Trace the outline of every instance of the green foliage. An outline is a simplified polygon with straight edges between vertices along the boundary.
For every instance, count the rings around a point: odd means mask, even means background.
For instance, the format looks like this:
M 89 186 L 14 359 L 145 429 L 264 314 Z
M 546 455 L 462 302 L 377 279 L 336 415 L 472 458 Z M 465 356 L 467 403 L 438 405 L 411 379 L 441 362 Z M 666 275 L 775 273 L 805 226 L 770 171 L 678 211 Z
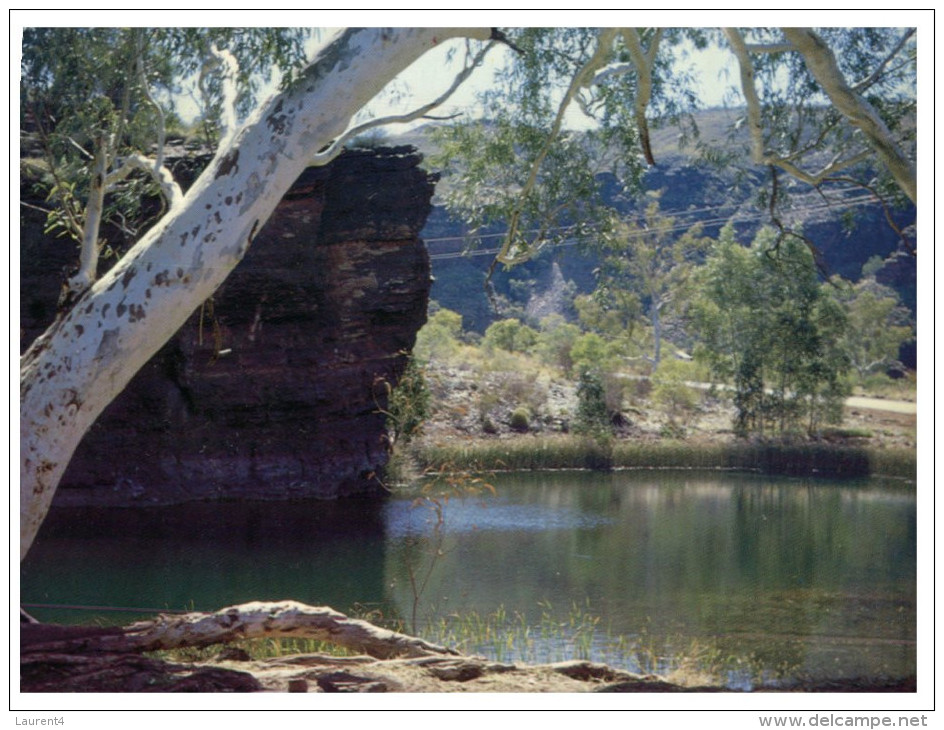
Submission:
M 492 323 L 486 330 L 484 335 L 483 344 L 487 350 L 492 351 L 500 349 L 512 352 L 520 352 L 525 353 L 531 350 L 538 340 L 538 332 L 532 328 L 516 319 L 504 319 Z
M 607 405 L 606 390 L 602 377 L 598 373 L 588 370 L 581 374 L 577 388 L 577 398 L 578 402 L 574 428 L 575 433 L 602 438 L 612 434 L 613 428 L 609 409 Z
M 748 157 L 745 117 L 732 115 L 721 134 L 701 134 L 692 117 L 701 83 L 684 60 L 692 46 L 732 52 L 728 38 L 718 29 L 628 29 L 615 35 L 596 69 L 597 79 L 579 78 L 608 28 L 511 28 L 504 31 L 523 53 L 512 55 L 479 101 L 484 120 L 441 129 L 436 141 L 442 153 L 433 161 L 452 179 L 445 197 L 447 208 L 473 231 L 473 237 L 505 227 L 511 230 L 510 255 L 530 255 L 545 245 L 570 237 L 589 244 L 609 232 L 613 214 L 601 198 L 595 175 L 611 171 L 626 194 L 637 192 L 644 169 L 641 158 L 653 130 L 672 125 L 678 133 L 662 135 L 694 150 L 705 160 L 726 166 L 732 180 L 744 179 L 768 164 Z M 759 143 L 766 155 L 788 161 L 790 166 L 811 173 L 822 169 L 824 159 L 845 176 L 857 178 L 884 196 L 902 198 L 887 170 L 874 171 L 874 153 L 863 141 L 863 135 L 828 98 L 798 53 L 751 53 L 751 73 L 763 121 Z M 817 28 L 817 35 L 836 57 L 844 82 L 873 108 L 908 160 L 915 160 L 916 38 L 911 28 Z M 588 131 L 557 130 L 561 99 L 576 79 L 579 83 L 569 113 L 578 118 L 577 108 L 594 122 Z M 748 45 L 781 45 L 785 39 L 778 28 L 749 28 L 739 30 Z M 789 205 L 789 190 L 781 185 L 775 198 L 762 201 L 775 207 Z M 642 64 L 635 44 L 642 53 L 652 55 Z M 657 154 L 670 154 L 664 142 Z M 744 104 L 732 96 L 732 106 Z
M 519 406 L 512 411 L 510 419 L 510 425 L 513 430 L 522 433 L 527 432 L 530 428 L 530 424 L 531 414 L 527 407 L 523 406 Z
M 801 427 L 811 434 L 824 422 L 831 423 L 841 418 L 842 403 L 850 389 L 845 377 L 850 362 L 841 345 L 849 324 L 841 307 L 818 280 L 812 256 L 804 243 L 792 236 L 776 240 L 770 231 L 759 234 L 750 249 L 736 244 L 731 228 L 726 228 L 699 275 L 700 297 L 692 309 L 701 341 L 697 354 L 706 360 L 717 377 L 734 381 L 735 427 L 740 434 L 773 432 L 785 433 Z
M 609 358 L 611 350 L 606 341 L 599 335 L 593 332 L 588 332 L 576 338 L 570 352 L 570 358 L 573 364 L 573 369 L 579 373 L 602 368 Z
M 462 315 L 451 310 L 439 308 L 431 301 L 430 306 L 431 312 L 426 323 L 418 332 L 414 351 L 417 357 L 423 360 L 438 359 L 447 359 L 458 351 L 461 343 L 460 338 L 462 334 Z
M 872 278 L 865 278 L 853 285 L 841 280 L 834 281 L 834 295 L 843 307 L 849 323 L 842 345 L 860 379 L 898 364 L 899 346 L 914 340 L 914 329 L 909 311 L 900 304 L 898 296 L 892 289 L 879 284 Z
M 560 368 L 564 372 L 569 372 L 573 365 L 572 350 L 575 343 L 580 334 L 580 328 L 576 325 L 567 322 L 559 315 L 553 315 L 542 320 L 540 330 L 534 350 L 545 364 Z
M 430 414 L 430 393 L 426 382 L 424 370 L 413 357 L 410 357 L 396 387 L 388 390 L 387 417 L 387 427 L 391 444 L 408 443 L 422 432 L 423 426 Z
M 238 106 L 244 115 L 255 106 L 261 86 L 278 74 L 287 80 L 305 59 L 305 43 L 312 33 L 302 28 L 24 28 L 21 63 L 21 129 L 42 147 L 48 176 L 43 182 L 52 206 L 48 226 L 80 240 L 96 155 L 105 156 L 107 173 L 113 171 L 123 157 L 138 152 L 150 154 L 169 125 L 178 124 L 176 102 L 188 94 L 202 103 L 201 115 L 215 140 L 221 106 L 220 73 L 203 66 L 211 62 L 211 45 L 230 51 L 238 62 Z M 103 218 L 133 242 L 148 221 L 140 222 L 141 201 L 157 189 L 149 177 L 136 173 L 111 188 Z M 199 77 L 203 82 L 198 90 L 193 88 Z
M 693 363 L 683 361 L 672 358 L 662 360 L 652 376 L 653 389 L 651 394 L 652 400 L 667 412 L 672 423 L 680 420 L 684 421 L 695 409 L 699 400 L 699 395 L 686 381 L 696 381 L 697 369 Z
M 681 231 L 676 218 L 660 213 L 659 194 L 652 194 L 640 222 L 628 220 L 613 222 L 609 230 L 599 237 L 596 247 L 601 257 L 598 286 L 590 300 L 577 308 L 585 321 L 594 322 L 597 329 L 605 329 L 611 332 L 617 323 L 642 317 L 652 333 L 651 361 L 658 365 L 661 358 L 662 330 L 679 303 L 679 297 L 695 263 L 701 259 L 708 245 L 708 239 L 702 237 L 700 224 Z M 631 332 L 631 326 L 623 326 Z
M 642 304 L 637 293 L 631 288 L 610 288 L 608 281 L 601 281 L 590 295 L 583 295 L 576 297 L 575 302 L 579 322 L 584 329 L 612 340 L 624 337 L 632 337 L 636 321 L 642 314 Z

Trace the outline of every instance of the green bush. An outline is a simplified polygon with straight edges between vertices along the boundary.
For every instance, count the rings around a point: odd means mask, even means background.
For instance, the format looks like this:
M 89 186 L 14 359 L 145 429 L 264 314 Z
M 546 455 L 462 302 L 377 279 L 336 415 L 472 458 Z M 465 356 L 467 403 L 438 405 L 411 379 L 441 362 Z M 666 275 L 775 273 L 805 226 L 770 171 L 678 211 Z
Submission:
M 538 340 L 538 332 L 516 319 L 505 319 L 494 322 L 486 329 L 483 340 L 483 344 L 487 350 L 492 351 L 500 349 L 510 352 L 520 352 L 525 353 L 531 350 Z
M 580 329 L 576 325 L 568 323 L 560 315 L 554 315 L 541 320 L 541 329 L 534 349 L 539 357 L 545 364 L 559 368 L 565 372 L 570 372 L 573 366 L 571 354 L 573 346 L 580 334 Z
M 663 409 L 673 423 L 679 420 L 685 423 L 688 415 L 696 408 L 699 398 L 698 393 L 690 386 L 686 385 L 686 380 L 694 380 L 695 367 L 690 363 L 672 358 L 662 360 L 651 378 L 653 386 L 651 397 L 654 403 Z
M 396 387 L 391 388 L 387 382 L 382 380 L 387 392 L 387 400 L 386 411 L 388 432 L 391 444 L 401 442 L 406 443 L 421 432 L 423 425 L 430 414 L 430 392 L 427 386 L 423 368 L 411 357 Z
M 461 343 L 460 338 L 462 334 L 462 314 L 446 309 L 436 309 L 432 302 L 426 325 L 418 332 L 414 351 L 417 356 L 424 360 L 448 358 L 457 352 Z
M 527 432 L 530 428 L 530 421 L 531 415 L 528 409 L 524 406 L 520 406 L 512 412 L 510 419 L 510 425 L 512 429 L 518 432 Z
M 584 372 L 600 368 L 607 358 L 608 354 L 607 342 L 599 335 L 590 331 L 577 337 L 570 351 L 570 357 L 574 370 L 578 372 Z
M 577 389 L 577 395 L 578 403 L 574 429 L 577 433 L 596 436 L 610 434 L 612 429 L 606 397 L 606 388 L 600 375 L 593 371 L 586 371 L 581 374 Z

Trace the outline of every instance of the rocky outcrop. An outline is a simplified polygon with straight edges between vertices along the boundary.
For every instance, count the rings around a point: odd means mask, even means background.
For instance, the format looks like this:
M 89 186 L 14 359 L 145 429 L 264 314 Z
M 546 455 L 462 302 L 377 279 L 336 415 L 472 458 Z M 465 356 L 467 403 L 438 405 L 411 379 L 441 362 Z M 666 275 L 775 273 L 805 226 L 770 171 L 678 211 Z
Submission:
M 245 258 L 217 293 L 201 307 L 99 418 L 78 449 L 60 485 L 54 505 L 151 505 L 207 499 L 331 498 L 382 490 L 376 474 L 387 459 L 384 423 L 385 390 L 381 381 L 396 382 L 425 317 L 430 280 L 429 259 L 419 234 L 430 208 L 434 179 L 418 167 L 421 157 L 409 147 L 348 151 L 329 166 L 305 171 L 255 239 Z M 76 257 L 72 245 L 41 235 L 42 216 L 24 217 L 21 278 L 21 335 L 27 343 L 53 318 L 63 268 Z

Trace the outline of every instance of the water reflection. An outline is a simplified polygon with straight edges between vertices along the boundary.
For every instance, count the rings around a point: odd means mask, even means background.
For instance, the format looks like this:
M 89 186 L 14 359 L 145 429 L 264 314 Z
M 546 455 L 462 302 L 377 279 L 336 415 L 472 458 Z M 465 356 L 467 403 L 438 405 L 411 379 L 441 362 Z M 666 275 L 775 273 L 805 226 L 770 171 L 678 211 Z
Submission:
M 385 600 L 383 571 L 384 531 L 379 500 L 353 499 L 334 502 L 254 503 L 199 503 L 171 508 L 91 510 L 59 509 L 50 514 L 21 567 L 21 594 L 23 603 L 82 605 L 140 608 L 213 610 L 245 601 L 293 599 L 316 605 L 329 605 L 346 609 L 360 602 L 379 604 Z M 140 618 L 140 614 L 95 614 L 63 610 L 37 609 L 32 611 L 40 620 L 70 622 L 99 620 L 117 621 Z
M 876 481 L 828 483 L 797 479 L 771 479 L 741 474 L 628 472 L 613 474 L 510 475 L 493 478 L 499 496 L 448 503 L 444 549 L 422 600 L 431 617 L 465 609 L 487 614 L 500 606 L 538 622 L 550 602 L 564 622 L 573 604 L 585 605 L 604 617 L 608 634 L 678 637 L 675 644 L 707 639 L 731 654 L 754 658 L 766 669 L 835 676 L 913 673 L 915 649 L 915 493 Z M 405 538 L 421 521 L 407 505 L 392 503 L 386 512 L 391 531 L 386 574 L 395 602 L 403 608 L 413 603 L 407 565 L 424 566 L 428 547 Z
M 332 503 L 206 504 L 155 510 L 62 511 L 48 520 L 20 571 L 23 603 L 210 609 L 244 601 L 292 598 L 345 611 L 359 603 L 410 618 L 415 595 L 410 576 L 430 574 L 417 606 L 424 622 L 473 611 L 482 616 L 501 610 L 537 636 L 540 626 L 572 627 L 575 606 L 600 618 L 589 641 L 593 658 L 633 668 L 636 648 L 643 643 L 659 656 L 690 652 L 694 641 L 721 654 L 748 660 L 752 672 L 835 677 L 912 675 L 915 670 L 915 490 L 878 480 L 831 482 L 715 472 L 617 472 L 495 475 L 496 496 L 453 500 L 446 504 L 443 543 L 434 540 L 435 516 L 406 497 L 383 501 L 353 500 Z M 36 610 L 41 620 L 91 620 L 87 614 Z M 610 638 L 627 636 L 633 651 L 614 654 Z M 555 645 L 552 640 L 541 651 L 574 650 L 560 644 L 560 631 Z M 564 658 L 535 652 L 530 659 Z

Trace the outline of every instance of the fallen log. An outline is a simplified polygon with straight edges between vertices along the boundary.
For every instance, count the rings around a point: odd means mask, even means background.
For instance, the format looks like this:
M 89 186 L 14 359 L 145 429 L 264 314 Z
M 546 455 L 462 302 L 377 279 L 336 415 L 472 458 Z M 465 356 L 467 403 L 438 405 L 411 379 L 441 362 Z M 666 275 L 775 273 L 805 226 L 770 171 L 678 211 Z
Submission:
M 254 638 L 303 638 L 323 641 L 380 659 L 450 655 L 457 656 L 458 652 L 411 636 L 380 628 L 366 621 L 350 618 L 328 607 L 314 607 L 293 601 L 253 602 L 225 608 L 213 613 L 190 613 L 179 615 L 160 615 L 156 619 L 135 623 L 118 632 L 91 633 L 85 632 L 78 636 L 60 635 L 51 636 L 48 641 L 34 635 L 27 644 L 21 646 L 21 653 L 40 654 L 44 653 L 59 654 L 79 651 L 109 653 L 156 651 L 192 647 L 196 648 Z

